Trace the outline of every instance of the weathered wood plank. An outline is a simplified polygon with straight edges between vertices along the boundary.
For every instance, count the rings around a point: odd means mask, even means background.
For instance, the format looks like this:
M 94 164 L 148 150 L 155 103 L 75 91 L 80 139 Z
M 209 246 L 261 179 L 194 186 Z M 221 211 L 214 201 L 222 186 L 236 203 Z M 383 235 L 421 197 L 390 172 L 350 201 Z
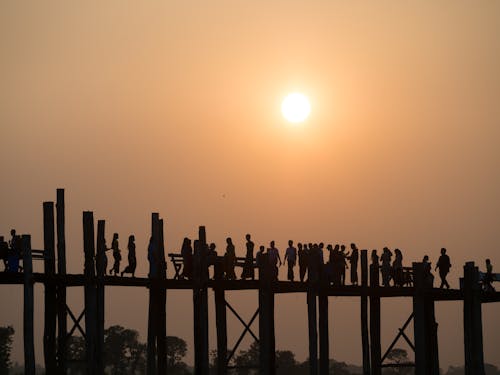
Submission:
M 35 375 L 35 363 L 34 340 L 34 297 L 32 275 L 31 242 L 31 236 L 27 235 L 23 235 L 22 238 L 23 259 L 24 281 L 24 299 L 23 322 L 24 354 L 24 359 L 25 363 L 24 366 L 26 375 Z
M 48 374 L 55 374 L 57 370 L 56 345 L 57 300 L 55 279 L 50 277 L 55 275 L 55 234 L 54 211 L 54 202 L 43 202 L 43 209 L 44 239 L 44 273 L 48 276 L 44 284 L 45 293 L 44 294 L 44 330 L 43 343 L 45 367 Z
M 58 282 L 57 287 L 57 324 L 58 328 L 57 341 L 57 358 L 58 374 L 67 374 L 67 360 L 66 356 L 67 348 L 67 312 L 66 308 L 67 304 L 66 297 L 66 285 Z M 66 252 L 65 229 L 65 194 L 64 189 L 57 189 L 56 212 L 57 248 L 57 268 L 58 276 L 64 277 L 66 274 Z

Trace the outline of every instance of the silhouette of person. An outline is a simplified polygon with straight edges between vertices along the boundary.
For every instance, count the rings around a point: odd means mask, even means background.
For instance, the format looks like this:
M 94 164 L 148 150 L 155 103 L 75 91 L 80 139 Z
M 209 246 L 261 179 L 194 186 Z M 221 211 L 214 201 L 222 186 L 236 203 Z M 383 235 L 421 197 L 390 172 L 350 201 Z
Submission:
M 348 258 L 348 254 L 346 254 L 345 249 L 346 249 L 345 245 L 341 245 L 340 250 L 341 248 L 339 260 L 340 274 L 340 283 L 341 285 L 345 285 L 347 263 L 346 259 Z
M 383 286 L 387 287 L 390 286 L 391 272 L 391 262 L 392 254 L 388 248 L 384 246 L 383 251 L 381 258 L 381 263 L 382 263 L 381 267 L 382 279 Z
M 8 243 L 4 240 L 4 236 L 0 236 L 0 259 L 2 259 L 4 264 L 4 272 L 7 271 L 8 267 L 8 256 L 9 250 Z
M 395 252 L 395 258 L 392 265 L 393 271 L 394 284 L 398 286 L 403 286 L 404 284 L 403 271 L 403 263 L 402 265 L 403 258 L 402 253 L 397 247 L 394 252 Z
M 259 248 L 259 250 L 256 255 L 256 266 L 259 268 L 263 265 L 263 261 L 265 248 L 262 244 Z
M 186 237 L 185 239 L 184 237 L 183 243 L 181 249 L 181 253 L 183 260 L 183 268 L 181 276 L 181 278 L 191 279 L 193 275 L 193 252 L 190 239 Z
M 125 273 L 131 273 L 133 278 L 134 276 L 135 278 L 135 273 L 137 262 L 136 257 L 136 253 L 135 236 L 130 234 L 127 247 L 128 251 L 128 264 L 125 268 L 121 273 L 121 277 Z
M 226 252 L 224 256 L 225 272 L 225 278 L 229 280 L 234 280 L 236 279 L 235 270 L 236 260 L 235 247 L 230 237 L 229 236 L 226 240 L 227 245 L 226 248 Z
M 308 263 L 308 251 L 307 246 L 305 243 L 304 246 L 300 243 L 298 243 L 298 253 L 299 269 L 299 273 L 300 281 L 303 282 L 307 271 Z
M 451 266 L 450 259 L 448 255 L 446 253 L 446 248 L 442 248 L 441 251 L 441 256 L 440 256 L 436 265 L 435 269 L 436 271 L 439 267 L 439 273 L 441 281 L 440 289 L 441 287 L 441 289 L 445 287 L 445 285 L 447 289 L 451 288 L 446 279 L 448 273 L 449 273 Z
M 8 264 L 8 272 L 18 273 L 20 269 L 19 260 L 22 254 L 22 248 L 21 237 L 16 234 L 16 230 L 12 229 L 10 232 L 11 236 L 11 239 L 9 243 L 10 251 L 9 249 L 7 262 Z
M 359 255 L 359 251 L 357 247 L 354 243 L 351 243 L 351 251 L 352 249 L 350 256 L 348 257 L 350 265 L 350 272 L 351 284 L 354 285 L 358 285 L 358 275 L 357 271 Z
M 248 278 L 254 280 L 255 277 L 254 272 L 254 259 L 253 254 L 254 248 L 254 244 L 251 240 L 251 236 L 250 234 L 246 234 L 246 253 L 245 260 L 241 277 L 244 280 Z
M 493 264 L 492 266 L 491 261 L 489 258 L 485 260 L 486 266 L 486 273 L 484 279 L 484 290 L 487 291 L 495 291 L 495 289 L 492 284 L 493 280 L 494 280 L 493 273 Z
M 282 262 L 279 254 L 279 250 L 275 247 L 275 242 L 271 240 L 270 244 L 270 248 L 268 248 L 269 263 L 270 263 L 272 271 L 272 279 L 274 280 L 278 280 L 278 261 L 280 267 L 282 264 Z
M 320 259 L 320 263 L 322 266 L 325 262 L 324 261 L 324 254 L 323 252 L 324 248 L 324 244 L 322 241 L 320 244 L 319 242 L 318 248 Z
M 122 258 L 121 256 L 121 252 L 119 248 L 118 239 L 118 233 L 114 233 L 112 242 L 111 247 L 111 249 L 113 252 L 114 263 L 112 268 L 109 270 L 109 274 L 115 273 L 113 274 L 116 276 L 120 273 L 119 268 L 120 270 L 120 262 Z
M 430 264 L 428 255 L 424 255 L 422 263 L 423 263 L 423 266 L 425 281 L 428 285 L 432 286 L 433 284 L 434 277 L 431 272 L 431 262 Z
M 297 250 L 293 245 L 293 241 L 289 239 L 288 243 L 288 247 L 285 253 L 284 262 L 288 264 L 288 268 L 287 277 L 289 281 L 294 281 L 294 271 L 293 269 L 295 266 L 297 258 Z
M 215 243 L 210 243 L 210 245 L 208 247 L 207 259 L 208 267 L 212 266 L 214 271 L 213 272 L 213 276 L 215 280 L 216 276 L 215 273 L 216 271 L 217 255 Z
M 344 261 L 342 255 L 340 251 L 340 245 L 336 244 L 333 250 L 330 244 L 329 249 L 330 252 L 329 257 L 329 261 L 332 275 L 331 278 L 331 282 L 335 285 L 341 285 L 342 281 L 342 270 Z

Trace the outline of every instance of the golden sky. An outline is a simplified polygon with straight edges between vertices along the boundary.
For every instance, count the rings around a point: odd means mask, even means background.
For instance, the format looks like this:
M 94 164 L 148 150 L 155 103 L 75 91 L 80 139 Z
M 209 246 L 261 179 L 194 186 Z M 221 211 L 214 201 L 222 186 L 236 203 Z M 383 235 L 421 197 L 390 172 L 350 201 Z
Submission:
M 183 236 L 195 236 L 198 225 L 206 225 L 209 238 L 222 253 L 224 237 L 233 236 L 239 255 L 244 253 L 244 233 L 251 232 L 258 246 L 274 239 L 282 252 L 288 240 L 333 243 L 357 242 L 360 248 L 400 247 L 408 264 L 428 254 L 435 263 L 441 247 L 446 246 L 452 259 L 452 286 L 457 287 L 465 260 L 475 260 L 482 267 L 487 256 L 500 269 L 498 252 L 500 108 L 500 3 L 488 1 L 398 2 L 262 0 L 140 2 L 135 1 L 4 1 L 0 3 L 0 166 L 4 177 L 0 190 L 0 233 L 7 235 L 11 227 L 33 235 L 34 246 L 42 247 L 41 201 L 55 199 L 55 188 L 66 187 L 67 200 L 69 272 L 82 272 L 81 210 L 93 210 L 97 218 L 107 219 L 107 242 L 115 231 L 120 233 L 122 249 L 130 232 L 138 238 L 138 274 L 146 275 L 145 247 L 148 237 L 150 212 L 158 210 L 166 221 L 166 250 L 179 249 Z M 332 298 L 331 355 L 339 360 L 361 363 L 357 300 Z M 293 350 L 301 361 L 307 356 L 305 295 L 277 297 L 277 347 Z M 107 324 L 122 324 L 139 330 L 145 339 L 147 292 L 109 288 Z M 439 303 L 438 310 L 441 367 L 463 363 L 460 303 Z M 170 293 L 168 332 L 192 340 L 189 292 Z M 280 115 L 280 100 L 290 91 L 301 91 L 311 98 L 311 117 L 300 126 L 290 126 Z M 410 312 L 411 300 L 383 302 L 383 347 L 387 346 Z M 500 306 L 483 307 L 485 359 L 500 366 L 495 351 L 499 344 L 500 327 L 494 320 L 500 312 Z M 22 359 L 21 288 L 14 302 L 0 309 L 0 324 L 16 325 L 15 359 Z M 236 294 L 230 299 L 250 317 L 258 299 Z M 11 287 L 0 286 L 0 300 L 12 299 Z M 240 334 L 232 321 L 230 339 Z M 36 359 L 42 363 L 40 337 Z M 70 297 L 79 304 L 80 291 Z M 134 296 L 134 305 L 124 309 Z M 42 330 L 41 319 L 35 329 Z

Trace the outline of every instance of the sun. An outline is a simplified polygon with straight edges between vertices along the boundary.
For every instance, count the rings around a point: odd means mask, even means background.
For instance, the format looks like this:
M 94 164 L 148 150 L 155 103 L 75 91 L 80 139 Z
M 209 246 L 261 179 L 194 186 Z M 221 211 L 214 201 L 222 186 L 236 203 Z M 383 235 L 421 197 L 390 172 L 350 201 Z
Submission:
M 311 107 L 308 98 L 303 94 L 298 92 L 294 92 L 289 94 L 283 99 L 281 107 L 282 113 L 286 120 L 292 123 L 300 123 L 306 120 L 309 116 L 311 111 Z

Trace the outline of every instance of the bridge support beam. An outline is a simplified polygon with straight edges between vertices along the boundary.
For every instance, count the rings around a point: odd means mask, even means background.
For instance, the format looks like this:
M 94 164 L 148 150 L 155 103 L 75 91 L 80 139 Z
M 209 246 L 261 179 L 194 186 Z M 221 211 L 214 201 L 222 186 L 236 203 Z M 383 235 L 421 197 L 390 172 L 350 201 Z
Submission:
M 96 339 L 96 357 L 97 375 L 104 375 L 104 338 L 105 316 L 105 292 L 104 277 L 106 274 L 106 257 L 105 250 L 106 252 L 105 235 L 105 220 L 98 220 L 97 231 L 96 254 L 96 265 L 97 283 L 96 296 L 97 300 L 96 307 L 97 314 Z
M 259 374 L 266 375 L 270 375 L 275 374 L 275 337 L 274 314 L 274 293 L 271 285 L 269 263 L 267 255 L 261 257 L 262 261 L 259 267 L 259 327 L 260 369 Z
M 208 375 L 209 369 L 209 361 L 208 348 L 209 344 L 208 333 L 208 293 L 207 289 L 208 273 L 208 263 L 207 258 L 208 248 L 206 242 L 206 236 L 205 227 L 199 227 L 199 238 L 194 243 L 193 294 L 194 322 L 194 336 L 195 358 L 195 374 Z
M 55 271 L 55 235 L 54 212 L 54 202 L 43 202 L 43 209 L 44 243 L 44 273 L 48 276 L 48 280 L 44 284 L 45 293 L 44 304 L 44 332 L 43 341 L 44 357 L 46 373 L 51 374 L 55 374 L 57 370 L 56 347 L 57 295 L 56 297 L 56 285 L 54 281 Z
M 66 375 L 67 371 L 67 312 L 66 289 L 66 285 L 62 282 L 57 283 L 57 325 L 58 329 L 57 338 L 57 373 L 60 375 Z M 64 189 L 57 189 L 56 212 L 57 249 L 57 272 L 60 278 L 63 278 L 66 274 L 66 254 L 65 231 L 65 193 Z
M 28 235 L 22 235 L 23 262 L 24 284 L 24 300 L 23 323 L 24 355 L 25 364 L 24 365 L 26 375 L 35 375 L 35 363 L 34 340 L 34 302 L 33 279 L 32 257 L 31 250 L 31 237 Z
M 465 360 L 465 375 L 485 375 L 483 351 L 483 347 L 481 305 L 481 291 L 479 281 L 479 272 L 477 267 L 475 267 L 474 262 L 468 262 L 464 267 L 464 312 L 463 316 L 464 322 L 464 338 Z
M 85 279 L 84 292 L 85 314 L 85 331 L 86 353 L 87 374 L 91 375 L 97 373 L 96 350 L 96 336 L 97 324 L 96 320 L 97 314 L 97 301 L 96 286 L 94 282 L 95 272 L 94 258 L 95 260 L 94 221 L 93 212 L 87 211 L 83 213 L 83 226 L 84 248 L 85 261 L 84 266 L 84 275 Z
M 217 287 L 214 289 L 215 301 L 216 327 L 217 335 L 217 375 L 223 375 L 227 374 L 227 320 L 225 295 L 225 291 L 221 287 Z
M 317 302 L 316 293 L 315 289 L 311 285 L 307 293 L 308 319 L 309 346 L 309 365 L 310 371 L 308 372 L 312 375 L 318 375 L 318 344 L 317 321 Z
M 319 301 L 318 305 L 319 309 L 319 348 L 320 354 L 319 369 L 321 375 L 329 375 L 329 326 L 328 322 L 329 316 L 328 301 L 328 297 L 325 284 L 320 290 L 318 299 Z
M 370 354 L 372 375 L 381 375 L 381 322 L 380 317 L 381 313 L 380 306 L 380 297 L 372 294 L 370 297 L 370 341 L 371 349 Z M 379 288 L 379 268 L 378 264 L 370 264 L 370 284 L 371 288 Z
M 368 318 L 368 298 L 364 291 L 361 299 L 361 323 L 362 345 L 362 355 L 363 375 L 370 375 L 370 346 L 369 341 Z M 368 285 L 368 265 L 367 250 L 361 250 L 361 285 L 365 291 Z
M 435 320 L 435 314 L 434 301 L 428 292 L 432 289 L 432 280 L 430 273 L 426 272 L 424 263 L 413 263 L 415 294 L 413 298 L 414 324 L 415 346 L 415 375 L 439 375 L 438 345 L 437 338 L 437 324 Z

